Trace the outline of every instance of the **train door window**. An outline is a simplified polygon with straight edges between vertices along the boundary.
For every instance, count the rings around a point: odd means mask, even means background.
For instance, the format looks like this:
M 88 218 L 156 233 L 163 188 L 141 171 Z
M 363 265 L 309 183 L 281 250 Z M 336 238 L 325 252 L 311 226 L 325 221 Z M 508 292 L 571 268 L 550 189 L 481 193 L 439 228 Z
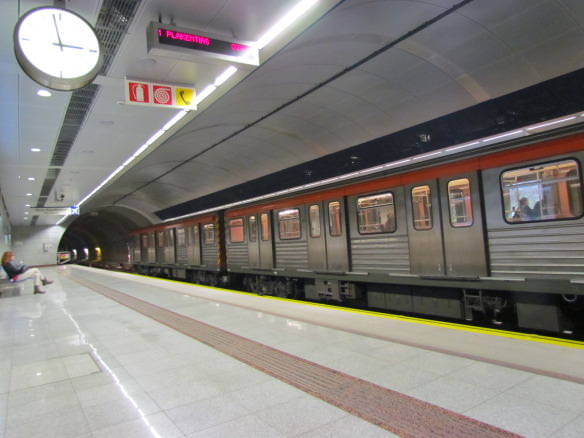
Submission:
M 250 216 L 248 219 L 248 226 L 249 238 L 250 242 L 254 242 L 257 241 L 257 231 L 258 233 L 257 226 L 257 221 L 256 216 Z
M 467 178 L 463 178 L 449 181 L 447 186 L 448 194 L 450 217 L 450 222 L 452 227 L 467 227 L 472 226 L 473 222 L 472 203 L 471 199 L 470 180 Z
M 215 242 L 215 224 L 211 223 L 207 224 L 203 224 L 203 236 L 204 244 L 207 245 L 213 245 Z
M 148 248 L 149 244 L 148 239 L 148 235 L 146 234 L 144 234 L 141 236 L 142 240 L 142 247 L 147 248 Z
M 329 216 L 329 231 L 331 236 L 339 236 L 342 234 L 341 217 L 341 205 L 339 201 L 333 201 L 328 204 Z
M 505 220 L 510 223 L 518 223 L 566 219 L 579 217 L 583 214 L 581 180 L 578 163 L 574 160 L 560 161 L 541 165 L 510 170 L 501 174 L 501 183 L 503 199 Z
M 320 208 L 320 205 L 311 205 L 309 208 L 309 217 L 310 237 L 317 238 L 321 236 Z
M 413 221 L 414 229 L 419 231 L 422 230 L 429 230 L 433 228 L 432 218 L 431 189 L 429 185 L 425 185 L 412 188 L 411 193 L 413 213 Z
M 185 246 L 186 243 L 185 230 L 184 228 L 177 228 L 176 231 L 176 242 L 177 246 Z
M 243 242 L 245 238 L 244 231 L 244 222 L 243 218 L 239 218 L 235 219 L 231 219 L 229 222 L 229 227 L 230 243 L 238 243 Z
M 278 212 L 279 236 L 281 240 L 289 240 L 298 239 L 301 237 L 300 220 L 300 213 L 299 209 L 289 209 Z
M 363 197 L 357 199 L 357 210 L 358 230 L 360 234 L 393 233 L 396 229 L 395 209 L 392 192 L 381 194 Z
M 270 239 L 270 226 L 269 217 L 268 213 L 263 213 L 260 215 L 261 229 L 261 240 L 264 241 L 269 241 Z
M 157 247 L 161 248 L 164 247 L 164 233 L 163 231 L 159 231 L 158 233 L 157 231 Z

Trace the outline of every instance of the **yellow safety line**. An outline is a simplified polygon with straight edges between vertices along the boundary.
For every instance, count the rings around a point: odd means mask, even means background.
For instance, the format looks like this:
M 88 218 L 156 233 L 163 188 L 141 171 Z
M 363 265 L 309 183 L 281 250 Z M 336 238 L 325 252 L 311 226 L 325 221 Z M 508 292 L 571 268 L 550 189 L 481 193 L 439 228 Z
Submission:
M 584 349 L 584 341 L 560 339 L 542 335 L 518 333 L 499 329 L 470 326 L 460 323 L 452 323 L 423 319 L 423 318 L 389 314 L 368 310 L 355 309 L 337 306 L 321 303 L 316 303 L 266 295 L 259 295 L 255 293 L 226 289 L 205 285 L 201 285 L 184 281 L 161 278 L 134 273 L 124 273 L 126 274 L 181 284 L 206 288 L 231 293 L 249 295 L 266 299 L 293 302 L 304 305 L 319 307 L 340 311 L 366 315 L 376 317 L 410 322 L 468 332 L 487 334 L 502 337 L 555 345 L 571 348 Z

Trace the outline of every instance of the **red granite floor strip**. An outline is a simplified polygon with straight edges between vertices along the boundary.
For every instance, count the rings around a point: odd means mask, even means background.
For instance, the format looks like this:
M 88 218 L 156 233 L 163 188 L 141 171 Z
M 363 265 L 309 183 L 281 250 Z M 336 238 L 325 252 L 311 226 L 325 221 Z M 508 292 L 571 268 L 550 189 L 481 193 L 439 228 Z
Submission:
M 521 436 L 451 411 L 323 366 L 201 322 L 191 318 L 149 303 L 105 286 L 74 275 L 73 279 L 88 288 L 149 317 L 190 337 L 327 402 L 402 437 L 415 438 L 508 438 Z

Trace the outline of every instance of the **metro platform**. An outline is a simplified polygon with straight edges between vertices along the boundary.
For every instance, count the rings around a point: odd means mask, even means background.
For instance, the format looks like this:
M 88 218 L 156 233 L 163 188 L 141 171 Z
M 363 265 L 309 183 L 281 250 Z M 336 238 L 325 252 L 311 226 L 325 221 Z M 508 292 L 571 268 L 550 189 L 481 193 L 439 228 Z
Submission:
M 581 343 L 462 328 L 410 318 L 396 318 L 315 305 L 78 266 L 42 269 L 55 283 L 47 287 L 46 295 L 33 295 L 30 281 L 20 285 L 20 294 L 0 298 L 0 438 L 31 437 L 91 438 L 114 437 L 364 437 L 509 437 L 513 436 L 566 438 L 584 436 L 584 347 Z

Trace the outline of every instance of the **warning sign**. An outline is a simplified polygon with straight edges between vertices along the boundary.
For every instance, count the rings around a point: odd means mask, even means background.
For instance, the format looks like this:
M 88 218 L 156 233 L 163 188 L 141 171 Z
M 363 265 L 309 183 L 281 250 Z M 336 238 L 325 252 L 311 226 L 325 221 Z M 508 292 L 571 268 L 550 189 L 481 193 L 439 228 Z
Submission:
M 196 93 L 194 88 L 181 85 L 154 83 L 146 81 L 125 79 L 125 84 L 126 104 L 156 107 L 190 109 L 196 109 L 195 99 Z

